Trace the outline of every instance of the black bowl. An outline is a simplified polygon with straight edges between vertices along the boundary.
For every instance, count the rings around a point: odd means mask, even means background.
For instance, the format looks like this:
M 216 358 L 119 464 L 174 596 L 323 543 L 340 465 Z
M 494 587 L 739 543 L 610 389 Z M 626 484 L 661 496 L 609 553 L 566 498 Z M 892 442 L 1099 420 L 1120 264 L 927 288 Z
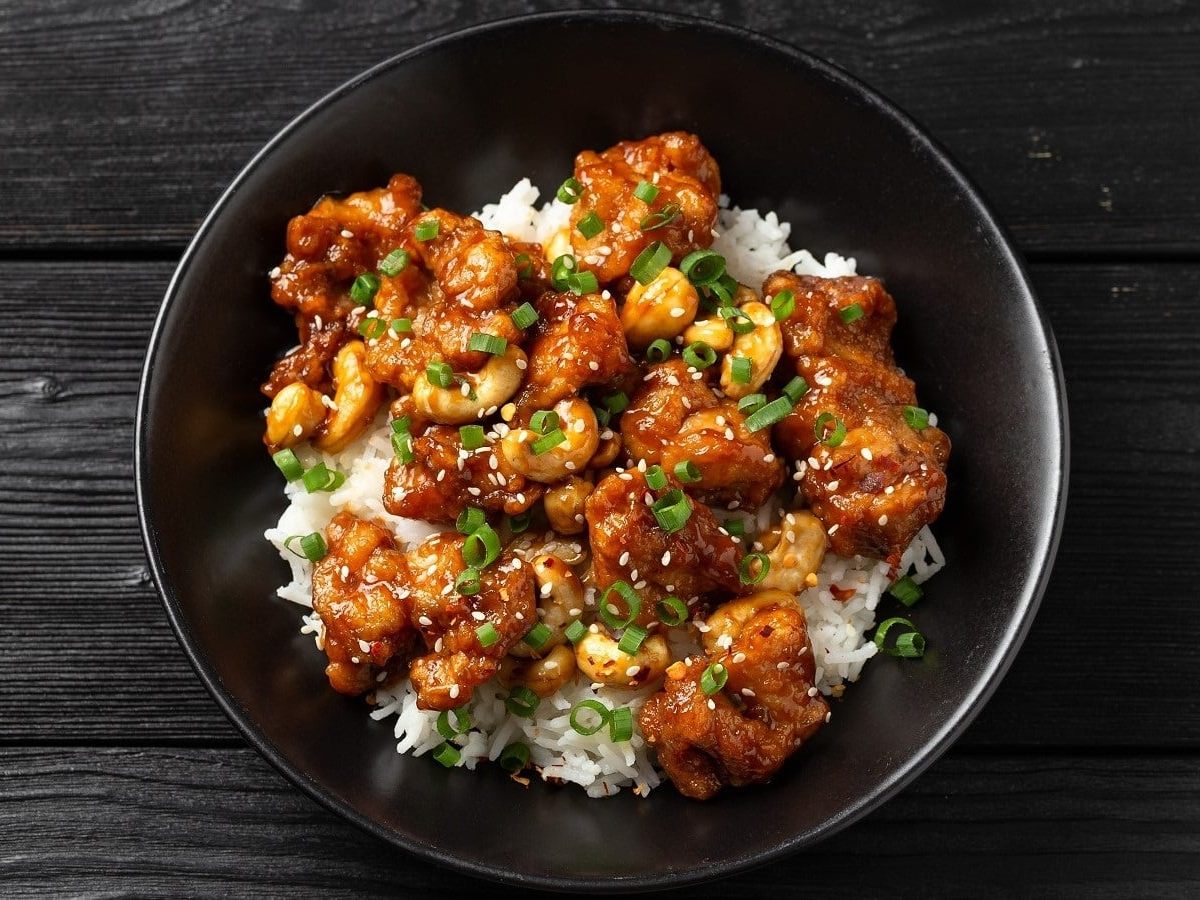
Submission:
M 944 153 L 908 117 L 842 71 L 774 40 L 697 20 L 639 13 L 567 13 L 508 20 L 436 40 L 374 68 L 322 100 L 282 131 L 241 173 L 204 222 L 168 290 L 149 349 L 138 410 L 137 482 L 144 535 L 155 578 L 180 641 L 204 683 L 251 743 L 307 793 L 378 836 L 432 860 L 474 874 L 532 886 L 614 890 L 685 884 L 752 866 L 827 836 L 875 808 L 923 770 L 960 734 L 996 686 L 1028 629 L 1052 562 L 1066 493 L 1065 399 L 1053 340 L 1015 251 L 978 194 Z M 272 596 L 285 570 L 261 534 L 282 509 L 281 482 L 260 442 L 260 383 L 274 357 L 293 341 L 289 321 L 269 303 L 266 273 L 281 258 L 285 223 L 323 193 L 382 185 L 395 170 L 416 174 L 432 204 L 473 210 L 527 174 L 546 194 L 569 172 L 574 152 L 677 127 L 698 133 L 722 165 L 727 191 L 741 205 L 776 210 L 794 226 L 792 245 L 854 254 L 862 271 L 883 276 L 900 304 L 897 353 L 955 443 L 947 511 L 935 529 L 950 562 L 914 613 L 932 648 L 922 662 L 878 658 L 835 708 L 834 721 L 768 787 L 728 792 L 708 804 L 685 800 L 668 787 L 642 801 L 626 793 L 604 802 L 540 784 L 524 790 L 495 771 L 446 771 L 430 760 L 396 755 L 388 724 L 369 721 L 364 706 L 327 689 L 320 655 L 297 632 L 298 610 Z

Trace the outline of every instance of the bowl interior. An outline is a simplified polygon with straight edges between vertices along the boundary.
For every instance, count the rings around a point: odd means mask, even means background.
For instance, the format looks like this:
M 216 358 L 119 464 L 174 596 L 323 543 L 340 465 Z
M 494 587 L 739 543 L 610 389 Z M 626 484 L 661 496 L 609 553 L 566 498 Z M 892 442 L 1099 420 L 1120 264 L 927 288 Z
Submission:
M 1020 642 L 1053 552 L 1063 475 L 1063 417 L 1053 349 L 1021 269 L 1003 235 L 946 159 L 880 100 L 822 63 L 736 31 L 641 15 L 541 17 L 467 32 L 386 64 L 309 110 L 247 168 L 204 225 L 172 285 L 148 359 L 139 423 L 139 487 L 151 561 L 174 623 L 199 672 L 247 736 L 304 788 L 383 836 L 438 860 L 481 874 L 543 886 L 649 886 L 710 877 L 814 840 L 873 806 L 934 757 L 981 704 Z M 884 276 L 900 307 L 897 354 L 954 442 L 948 507 L 935 530 L 950 562 L 913 614 L 932 648 L 922 663 L 878 658 L 835 708 L 832 722 L 768 788 L 729 792 L 710 804 L 688 802 L 666 787 L 644 802 L 627 794 L 595 803 L 575 789 L 522 788 L 495 771 L 447 772 L 431 761 L 396 755 L 389 723 L 371 722 L 362 703 L 338 697 L 325 685 L 321 657 L 298 631 L 299 609 L 273 597 L 286 569 L 261 536 L 283 507 L 280 479 L 260 444 L 262 399 L 257 389 L 274 357 L 294 341 L 289 320 L 269 302 L 266 273 L 282 256 L 285 223 L 324 193 L 382 185 L 395 170 L 417 175 L 430 204 L 471 211 L 526 175 L 548 195 L 568 173 L 574 152 L 675 127 L 698 132 L 722 166 L 726 192 L 741 206 L 776 210 L 793 225 L 792 246 L 855 255 L 862 272 Z

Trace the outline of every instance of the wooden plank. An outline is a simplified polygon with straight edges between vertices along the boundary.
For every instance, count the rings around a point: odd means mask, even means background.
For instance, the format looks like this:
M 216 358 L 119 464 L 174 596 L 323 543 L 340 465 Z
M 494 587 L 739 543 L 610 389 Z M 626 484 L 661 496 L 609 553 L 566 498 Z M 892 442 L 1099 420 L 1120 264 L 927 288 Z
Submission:
M 130 462 L 135 389 L 149 326 L 171 268 L 166 264 L 91 262 L 71 266 L 89 288 L 56 293 L 52 303 L 35 300 L 64 275 L 57 263 L 0 263 L 0 317 L 6 324 L 6 351 L 0 358 L 0 529 L 0 684 L 0 741 L 177 741 L 231 738 L 233 731 L 199 685 L 173 638 L 149 580 L 137 530 Z M 1200 393 L 1200 265 L 1162 264 L 1150 266 L 1036 266 L 1033 274 L 1058 332 L 1070 392 L 1073 445 L 1071 499 L 1059 561 L 1039 619 L 1012 672 L 964 741 L 967 745 L 1200 746 L 1200 709 L 1193 700 L 1200 631 L 1195 609 L 1200 537 Z M 1152 611 L 1143 626 L 1129 614 Z
M 0 12 L 0 155 L 5 161 L 5 202 L 0 209 L 0 248 L 78 249 L 181 246 L 231 177 L 276 130 L 317 98 L 370 64 L 459 27 L 500 17 L 575 4 L 502 0 L 473 4 L 289 4 L 212 4 L 149 0 L 113 9 L 81 0 L 5 3 Z M 1194 113 L 1200 106 L 1200 7 L 1159 0 L 1131 12 L 1126 0 L 1002 6 L 924 1 L 879 6 L 827 0 L 799 5 L 780 0 L 730 8 L 725 18 L 803 46 L 867 80 L 927 124 L 984 187 L 1024 248 L 1041 253 L 1150 254 L 1200 252 L 1200 170 L 1194 164 Z M 694 11 L 722 18 L 721 6 L 709 4 Z
M 0 868 L 7 898 L 40 895 L 50 886 L 57 895 L 91 894 L 102 886 L 105 894 L 365 897 L 467 895 L 483 889 L 481 883 L 429 865 L 364 834 L 304 797 L 248 748 L 155 750 L 84 748 L 60 750 L 7 749 L 0 752 Z M 778 894 L 782 885 L 802 886 L 807 895 L 852 898 L 883 895 L 1009 897 L 1018 882 L 1021 895 L 1110 897 L 1195 895 L 1200 886 L 1200 760 L 1193 755 L 1149 757 L 1031 756 L 953 756 L 942 760 L 905 792 L 862 822 L 806 853 L 724 881 L 705 884 L 673 896 L 747 898 Z M 521 897 L 518 889 L 488 886 L 488 896 Z

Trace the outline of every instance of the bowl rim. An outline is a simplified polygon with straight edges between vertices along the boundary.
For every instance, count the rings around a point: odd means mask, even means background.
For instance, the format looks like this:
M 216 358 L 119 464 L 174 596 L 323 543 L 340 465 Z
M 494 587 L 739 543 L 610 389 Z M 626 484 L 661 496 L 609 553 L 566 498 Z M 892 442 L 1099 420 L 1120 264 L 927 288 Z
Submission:
M 784 41 L 741 27 L 690 15 L 628 9 L 582 9 L 503 17 L 445 33 L 385 59 L 328 92 L 285 125 L 243 166 L 206 215 L 185 250 L 165 292 L 149 338 L 138 391 L 135 421 L 134 476 L 140 530 L 152 577 L 178 641 L 201 682 L 251 746 L 292 783 L 318 803 L 376 837 L 438 865 L 472 876 L 533 889 L 613 892 L 680 887 L 737 873 L 778 859 L 830 837 L 880 807 L 931 766 L 970 725 L 997 688 L 1028 634 L 1053 569 L 1065 516 L 1069 470 L 1069 431 L 1065 380 L 1055 339 L 1047 316 L 1034 291 L 1025 263 L 1008 233 L 978 189 L 941 144 L 884 95 L 836 65 Z M 523 873 L 449 855 L 435 845 L 397 833 L 340 800 L 286 759 L 281 750 L 261 733 L 196 648 L 188 623 L 164 571 L 155 528 L 148 515 L 148 399 L 163 333 L 178 296 L 178 288 L 203 240 L 254 170 L 313 115 L 360 86 L 413 59 L 464 39 L 539 22 L 643 25 L 699 29 L 734 39 L 782 56 L 845 89 L 900 128 L 913 143 L 941 165 L 996 237 L 995 250 L 1016 273 L 1043 337 L 1057 407 L 1059 456 L 1052 477 L 1056 484 L 1053 521 L 1036 551 L 1015 616 L 1000 639 L 1001 653 L 939 730 L 888 778 L 807 835 L 778 841 L 768 848 L 716 860 L 691 871 L 611 878 Z

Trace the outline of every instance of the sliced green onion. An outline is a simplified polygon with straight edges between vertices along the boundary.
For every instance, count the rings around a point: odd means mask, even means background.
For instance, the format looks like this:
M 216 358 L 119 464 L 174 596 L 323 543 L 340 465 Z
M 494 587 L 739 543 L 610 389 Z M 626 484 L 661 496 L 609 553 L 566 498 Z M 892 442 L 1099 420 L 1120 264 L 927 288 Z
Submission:
M 929 414 L 925 409 L 914 406 L 907 405 L 903 407 L 903 416 L 909 427 L 915 430 L 923 430 L 929 426 Z
M 370 305 L 380 286 L 380 280 L 378 276 L 372 273 L 363 273 L 356 277 L 350 289 L 350 297 L 357 305 L 364 306 Z
M 557 190 L 556 195 L 558 199 L 565 204 L 572 205 L 580 199 L 583 189 L 581 183 L 573 177 L 567 177 Z
M 472 451 L 483 447 L 487 442 L 486 437 L 486 433 L 482 426 L 476 425 L 466 425 L 460 427 L 460 442 L 463 449 L 468 451 Z
M 662 241 L 655 241 L 643 250 L 634 261 L 630 268 L 629 273 L 639 283 L 645 285 L 653 281 L 669 263 L 672 255 L 670 250 Z
M 401 417 L 392 419 L 389 424 L 393 434 L 398 434 L 410 432 L 411 428 L 411 418 L 408 416 Z
M 721 690 L 725 685 L 728 679 L 728 669 L 720 662 L 711 664 L 703 671 L 700 681 L 700 686 L 705 696 L 711 696 Z
M 305 472 L 302 477 L 302 482 L 308 493 L 323 492 L 331 492 L 341 486 L 345 481 L 345 475 L 339 471 L 328 469 L 324 462 L 320 462 Z
M 390 320 L 390 329 L 398 333 L 407 333 L 412 332 L 413 328 L 412 319 L 407 317 L 401 317 Z
M 598 612 L 600 617 L 609 628 L 617 630 L 627 627 L 636 619 L 641 609 L 641 599 L 631 586 L 626 581 L 616 581 L 603 592 L 600 600 Z M 614 601 L 613 594 L 619 595 L 626 605 L 625 613 L 621 614 L 620 609 Z
M 302 477 L 304 473 L 303 467 L 292 449 L 286 448 L 272 454 L 272 460 L 288 482 L 296 481 Z
M 479 569 L 468 567 L 455 578 L 455 590 L 460 594 L 466 596 L 477 595 L 481 588 Z M 491 644 L 484 644 L 485 648 Z M 496 631 L 493 626 L 492 631 Z M 476 633 L 479 634 L 479 628 Z M 483 637 L 480 642 L 483 643 Z
M 873 639 L 876 646 L 889 655 L 910 658 L 919 658 L 923 656 L 926 645 L 925 639 L 912 622 L 905 618 L 896 617 L 887 619 L 879 625 Z M 900 635 L 892 648 L 885 646 L 886 635 L 897 624 L 905 627 L 909 630 Z
M 743 384 L 749 384 L 751 380 L 752 370 L 752 363 L 749 358 L 741 357 L 733 357 L 731 360 L 731 378 L 734 383 Z
M 595 211 L 591 211 L 577 222 L 576 228 L 585 238 L 590 240 L 604 230 L 604 222 Z
M 795 309 L 795 298 L 793 292 L 789 290 L 783 290 L 776 294 L 771 300 L 770 307 L 776 321 L 783 321 L 792 315 Z
M 419 241 L 428 241 L 438 236 L 440 228 L 439 220 L 431 218 L 420 221 L 416 226 L 414 230 L 414 237 Z
M 681 213 L 680 204 L 670 201 L 659 210 L 644 217 L 639 223 L 640 231 L 647 232 L 662 228 L 669 224 L 679 217 Z
M 392 433 L 391 439 L 392 446 L 396 456 L 404 465 L 413 462 L 415 458 L 412 435 L 406 431 Z
M 492 622 L 486 622 L 475 628 L 477 639 L 483 648 L 489 648 L 497 643 L 500 639 L 500 635 Z
M 627 655 L 632 656 L 636 654 L 648 635 L 647 630 L 637 625 L 630 625 L 625 630 L 618 644 L 618 649 Z
M 323 537 L 318 531 L 304 535 L 293 535 L 285 540 L 284 547 L 296 555 L 301 556 L 314 563 L 319 561 L 327 555 L 327 547 Z M 291 546 L 293 542 L 298 542 L 300 547 L 300 554 L 296 552 Z
M 683 359 L 690 367 L 697 369 L 704 369 L 714 364 L 717 358 L 716 351 L 704 341 L 696 341 L 684 348 L 682 355 Z
M 667 486 L 667 478 L 664 471 L 660 465 L 655 464 L 647 468 L 645 472 L 645 479 L 649 487 L 654 490 L 658 490 Z
M 436 721 L 436 729 L 441 736 L 448 741 L 455 737 L 466 733 L 470 730 L 472 721 L 468 710 L 464 706 L 450 710 L 443 710 L 439 715 Z M 453 723 L 450 719 L 453 714 Z
M 513 258 L 514 265 L 517 269 L 519 278 L 526 279 L 532 277 L 533 271 L 533 263 L 529 254 L 525 253 L 518 253 Z
M 668 626 L 678 626 L 687 620 L 688 612 L 686 604 L 679 598 L 675 596 L 668 596 L 656 604 L 656 611 L 661 623 Z
M 795 376 L 783 387 L 782 392 L 794 406 L 806 394 L 809 388 L 804 378 L 800 376 Z
M 762 393 L 755 393 L 746 396 L 740 399 L 737 404 L 739 411 L 743 412 L 747 416 L 751 415 L 766 405 L 767 401 L 766 395 Z
M 454 381 L 453 372 L 450 366 L 444 362 L 437 361 L 427 364 L 426 376 L 429 383 L 441 388 L 449 388 Z
M 506 746 L 501 752 L 498 758 L 499 765 L 507 772 L 514 774 L 525 768 L 529 764 L 530 754 L 528 746 L 520 742 L 515 742 Z
M 762 582 L 770 570 L 770 559 L 765 553 L 759 552 L 746 554 L 739 564 L 739 579 L 742 584 L 749 585 L 756 585 Z M 757 570 L 753 564 L 758 563 Z
M 507 340 L 503 337 L 481 332 L 471 333 L 468 343 L 468 349 L 472 351 L 478 351 L 497 356 L 503 355 L 507 348 Z
M 669 534 L 680 530 L 686 525 L 692 514 L 693 508 L 688 498 L 678 489 L 671 489 L 654 503 L 651 508 L 653 513 L 661 528 Z
M 732 536 L 743 536 L 745 533 L 745 519 L 738 517 L 726 519 L 722 524 L 727 533 Z
M 564 633 L 567 639 L 573 644 L 578 643 L 588 632 L 588 628 L 580 620 L 574 620 L 564 629 Z
M 377 340 L 385 334 L 388 328 L 388 324 L 382 319 L 375 316 L 364 318 L 359 324 L 357 329 L 359 334 L 369 340 Z
M 433 758 L 443 766 L 447 768 L 454 768 L 461 759 L 461 752 L 449 743 L 442 743 L 432 753 Z
M 468 536 L 472 534 L 486 523 L 486 514 L 482 509 L 474 507 L 466 507 L 458 516 L 456 520 L 456 530 L 461 534 Z
M 923 592 L 920 586 L 916 584 L 910 576 L 906 575 L 892 584 L 888 589 L 888 593 L 890 594 L 907 607 L 912 607 L 922 598 Z
M 501 550 L 501 544 L 498 536 L 490 525 L 484 524 L 467 536 L 462 548 L 462 556 L 467 565 L 476 568 L 483 569 L 490 565 L 499 557 Z
M 839 315 L 844 323 L 849 324 L 863 317 L 865 313 L 861 305 L 856 302 L 840 310 Z
M 814 433 L 817 440 L 829 447 L 837 447 L 843 442 L 846 436 L 846 428 L 841 419 L 829 412 L 822 412 L 814 422 Z M 826 425 L 833 424 L 833 430 L 826 435 Z
M 573 254 L 562 254 L 553 261 L 551 271 L 552 282 L 557 290 L 563 291 L 568 289 L 567 278 L 577 270 L 577 262 Z
M 510 531 L 514 534 L 522 533 L 528 529 L 532 521 L 532 512 L 526 511 L 515 515 L 509 516 L 508 521 Z
M 572 707 L 569 718 L 569 722 L 573 730 L 581 735 L 588 736 L 595 734 L 609 722 L 610 710 L 598 700 L 587 699 L 579 702 Z M 589 711 L 596 716 L 595 723 L 591 725 L 584 724 L 581 718 L 581 714 Z
M 658 197 L 659 189 L 649 181 L 643 180 L 638 183 L 634 190 L 634 196 L 648 204 L 652 203 Z
M 379 264 L 378 269 L 386 276 L 393 277 L 400 274 L 407 266 L 409 262 L 409 253 L 404 249 L 398 248 L 391 251 Z
M 720 302 L 722 306 L 731 306 L 738 286 L 736 280 L 726 273 L 718 279 L 707 286 L 707 288 Z
M 601 426 L 608 426 L 612 417 L 612 413 L 606 408 L 590 405 L 596 417 L 598 422 Z
M 509 712 L 523 718 L 532 718 L 536 712 L 540 702 L 540 698 L 536 693 L 526 686 L 522 685 L 513 689 L 506 700 L 505 705 Z
M 627 394 L 621 390 L 604 398 L 603 402 L 606 408 L 613 414 L 619 414 L 629 407 L 629 398 Z
M 559 428 L 555 428 L 535 440 L 531 445 L 534 455 L 540 455 L 552 449 L 562 443 L 566 440 L 564 433 Z
M 523 642 L 535 651 L 540 649 L 545 646 L 552 636 L 553 632 L 548 626 L 543 623 L 539 622 L 532 627 L 522 638 Z
M 755 432 L 776 423 L 786 417 L 792 411 L 792 405 L 787 397 L 780 397 L 765 404 L 748 416 L 745 421 L 745 426 L 750 432 Z
M 568 275 L 566 279 L 566 286 L 569 291 L 580 296 L 587 294 L 594 293 L 598 290 L 598 281 L 596 276 L 593 272 L 587 271 L 580 271 Z
M 648 347 L 646 351 L 646 357 L 648 362 L 653 363 L 663 362 L 671 356 L 672 350 L 671 344 L 665 339 L 660 338 L 652 342 Z
M 676 479 L 683 483 L 695 483 L 700 481 L 702 477 L 701 473 L 695 463 L 689 460 L 678 462 L 673 470 Z
M 515 309 L 510 315 L 511 320 L 516 327 L 523 330 L 528 328 L 538 321 L 539 315 L 530 303 L 526 302 Z
M 720 306 L 719 313 L 734 334 L 740 335 L 748 334 L 756 329 L 756 325 L 747 312 L 738 307 L 729 304 Z
M 706 286 L 718 281 L 725 273 L 726 259 L 714 250 L 703 249 L 694 251 L 683 258 L 680 264 L 680 269 L 693 285 L 700 286 Z
M 633 713 L 628 707 L 620 707 L 611 711 L 609 719 L 610 737 L 613 742 L 624 742 L 631 739 L 633 732 Z

